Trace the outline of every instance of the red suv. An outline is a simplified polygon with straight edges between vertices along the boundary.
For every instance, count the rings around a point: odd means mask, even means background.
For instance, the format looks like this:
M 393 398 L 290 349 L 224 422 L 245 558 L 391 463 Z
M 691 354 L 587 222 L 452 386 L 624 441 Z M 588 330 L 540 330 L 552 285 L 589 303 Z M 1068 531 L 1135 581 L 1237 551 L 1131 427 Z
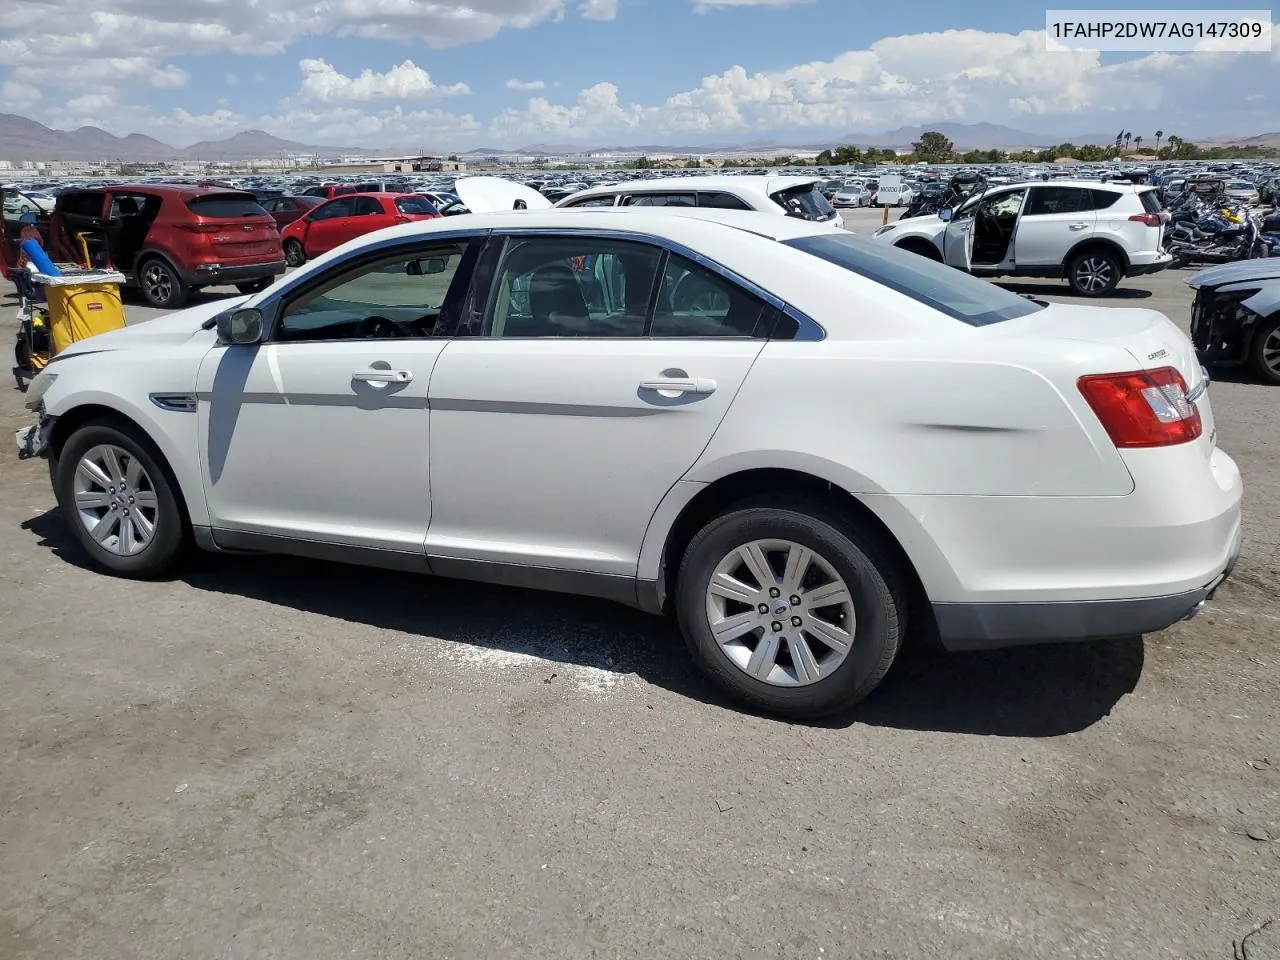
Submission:
M 194 290 L 211 285 L 233 284 L 243 293 L 258 292 L 285 270 L 277 224 L 252 194 L 197 186 L 147 184 L 64 190 L 58 195 L 50 223 L 50 252 L 55 260 L 87 263 L 94 267 L 110 267 L 123 273 L 153 307 L 178 309 Z
M 307 260 L 329 251 L 359 236 L 394 225 L 438 217 L 440 213 L 428 198 L 418 194 L 366 193 L 341 196 L 321 204 L 286 226 L 282 232 L 283 253 L 289 266 L 299 266 Z

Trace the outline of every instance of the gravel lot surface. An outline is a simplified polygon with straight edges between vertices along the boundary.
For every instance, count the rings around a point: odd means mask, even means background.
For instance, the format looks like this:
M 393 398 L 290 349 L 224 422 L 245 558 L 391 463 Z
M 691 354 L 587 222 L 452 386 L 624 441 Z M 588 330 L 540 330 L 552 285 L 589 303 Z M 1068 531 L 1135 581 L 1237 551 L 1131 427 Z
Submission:
M 825 725 L 789 725 L 729 709 L 694 674 L 672 625 L 607 603 L 285 559 L 199 557 L 177 580 L 152 584 L 115 580 L 87 571 L 56 511 L 43 462 L 17 462 L 10 434 L 30 421 L 16 390 L 0 392 L 0 810 L 0 957 L 439 958 L 1013 958 L 1280 957 L 1280 924 L 1249 935 L 1280 912 L 1280 557 L 1280 392 L 1220 373 L 1211 390 L 1222 446 L 1238 459 L 1247 480 L 1247 546 L 1234 578 L 1198 619 L 1141 639 L 958 656 L 908 651 L 876 694 L 852 714 Z M 1157 307 L 1185 325 L 1191 301 L 1181 273 L 1125 281 L 1111 304 Z M 0 332 L 11 342 L 15 301 L 0 288 Z M 1064 284 L 1038 281 L 1014 289 L 1063 298 Z M 881 215 L 860 210 L 850 220 L 868 234 Z M 131 323 L 155 313 L 130 304 Z

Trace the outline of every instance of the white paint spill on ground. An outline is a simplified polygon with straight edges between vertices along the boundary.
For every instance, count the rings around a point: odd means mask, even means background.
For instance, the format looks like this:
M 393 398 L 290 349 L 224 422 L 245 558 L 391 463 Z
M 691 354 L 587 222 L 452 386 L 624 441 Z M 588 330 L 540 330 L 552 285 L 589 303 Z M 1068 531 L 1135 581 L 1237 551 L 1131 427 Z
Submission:
M 505 679 L 538 679 L 598 699 L 610 698 L 624 691 L 633 681 L 631 674 L 612 669 L 611 661 L 605 656 L 593 656 L 577 644 L 558 650 L 566 656 L 559 658 L 521 650 L 479 645 L 451 639 L 435 641 L 435 655 L 428 658 L 437 662 L 443 661 L 461 670 L 471 672 L 475 680 L 482 683 L 495 675 L 503 675 Z M 420 661 L 422 650 L 416 643 L 410 654 Z

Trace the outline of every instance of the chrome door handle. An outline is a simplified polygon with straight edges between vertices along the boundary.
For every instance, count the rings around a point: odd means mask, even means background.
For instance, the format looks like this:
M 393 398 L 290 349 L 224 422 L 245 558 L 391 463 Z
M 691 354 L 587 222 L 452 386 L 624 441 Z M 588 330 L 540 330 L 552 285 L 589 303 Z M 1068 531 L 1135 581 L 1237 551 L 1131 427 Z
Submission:
M 690 379 L 659 379 L 642 381 L 639 389 L 661 393 L 682 394 L 689 393 L 701 395 L 708 395 L 714 393 L 717 387 L 716 380 L 701 378 Z
M 352 375 L 352 380 L 375 383 L 407 383 L 413 381 L 413 373 L 408 370 L 393 370 L 369 369 L 356 371 Z
M 1069 229 L 1075 231 L 1082 230 L 1087 228 L 1088 224 L 1082 223 L 1074 223 L 1069 225 Z

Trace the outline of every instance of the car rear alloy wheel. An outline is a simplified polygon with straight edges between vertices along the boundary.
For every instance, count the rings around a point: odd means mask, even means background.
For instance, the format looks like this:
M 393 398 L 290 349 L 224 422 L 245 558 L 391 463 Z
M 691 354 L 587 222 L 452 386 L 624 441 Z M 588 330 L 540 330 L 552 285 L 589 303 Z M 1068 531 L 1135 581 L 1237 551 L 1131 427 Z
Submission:
M 766 683 L 785 686 L 810 685 L 833 673 L 851 651 L 856 622 L 852 597 L 843 579 L 821 555 L 798 543 L 781 540 L 756 540 L 733 549 L 718 565 L 706 589 L 707 616 L 712 632 L 728 660 L 751 677 Z
M 82 455 L 76 467 L 74 485 L 75 505 L 80 522 L 97 543 L 107 552 L 120 556 L 133 556 L 143 551 L 155 536 L 159 519 L 158 501 L 152 480 L 139 459 L 120 447 L 104 444 L 91 448 Z
M 1115 288 L 1120 278 L 1120 266 L 1113 255 L 1100 252 L 1089 252 L 1078 257 L 1073 261 L 1070 271 L 1070 284 L 1073 290 L 1080 295 L 1093 297 L 1104 296 Z
M 144 297 L 153 306 L 165 309 L 176 309 L 186 301 L 187 289 L 182 280 L 168 264 L 159 259 L 152 259 L 144 262 L 139 275 L 138 282 Z
M 795 719 L 812 719 L 845 709 L 867 695 L 883 678 L 897 653 L 905 627 L 906 591 L 897 563 L 877 535 L 860 529 L 854 520 L 823 499 L 783 496 L 746 502 L 709 522 L 690 542 L 679 565 L 674 604 L 690 652 L 709 677 L 735 699 L 763 712 Z
M 114 574 L 138 578 L 152 578 L 167 572 L 178 558 L 187 540 L 186 524 L 172 475 L 154 444 L 132 424 L 114 421 L 92 421 L 75 430 L 52 463 L 54 487 L 61 510 L 77 541 L 96 565 Z

